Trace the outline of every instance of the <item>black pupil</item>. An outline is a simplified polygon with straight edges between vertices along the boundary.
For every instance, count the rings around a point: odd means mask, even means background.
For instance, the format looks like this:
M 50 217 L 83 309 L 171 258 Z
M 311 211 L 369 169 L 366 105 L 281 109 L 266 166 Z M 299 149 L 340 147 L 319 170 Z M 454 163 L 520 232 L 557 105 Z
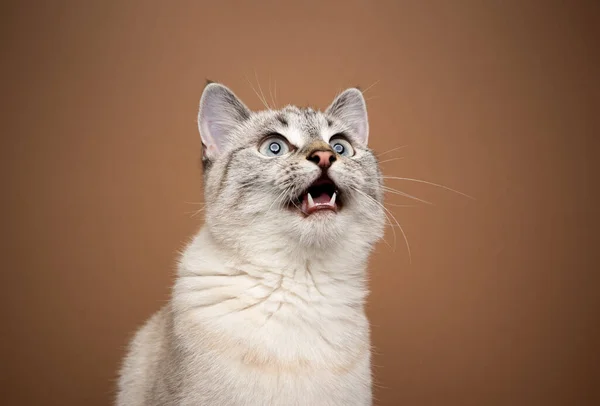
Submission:
M 276 154 L 281 150 L 281 146 L 277 143 L 276 142 L 272 142 L 269 147 L 270 151 Z
M 342 144 L 338 143 L 334 145 L 334 149 L 338 154 L 342 154 L 344 151 L 344 146 Z

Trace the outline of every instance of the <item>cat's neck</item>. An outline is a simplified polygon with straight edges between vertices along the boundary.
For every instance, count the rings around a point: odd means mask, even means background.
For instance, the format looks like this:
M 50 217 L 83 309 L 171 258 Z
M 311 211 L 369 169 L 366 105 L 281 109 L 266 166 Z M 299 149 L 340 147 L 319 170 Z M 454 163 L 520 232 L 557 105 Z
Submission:
M 336 248 L 345 252 L 330 251 L 329 255 L 315 250 L 314 255 L 309 255 L 301 250 L 280 246 L 275 242 L 266 241 L 262 246 L 267 248 L 255 251 L 252 255 L 242 253 L 222 244 L 204 227 L 187 248 L 182 256 L 179 266 L 179 275 L 174 294 L 188 297 L 187 293 L 196 292 L 199 287 L 205 288 L 213 283 L 232 297 L 244 296 L 251 303 L 263 300 L 267 296 L 277 297 L 274 293 L 290 292 L 304 302 L 362 309 L 368 294 L 366 278 L 366 264 L 367 252 L 362 255 L 343 246 Z M 219 301 L 218 297 L 207 291 L 201 300 L 208 302 Z M 254 289 L 256 284 L 269 287 L 263 292 L 252 291 L 249 298 L 248 289 Z M 192 302 L 196 303 L 199 296 L 195 293 L 189 297 Z
M 348 278 L 364 278 L 366 270 L 366 263 L 370 247 L 358 247 L 347 240 L 325 247 L 306 247 L 291 243 L 284 238 L 274 238 L 270 240 L 265 240 L 258 237 L 250 237 L 242 242 L 237 244 L 220 241 L 211 232 L 205 225 L 188 247 L 181 258 L 180 269 L 184 272 L 199 274 L 221 272 L 227 273 L 229 268 L 254 269 L 284 274 L 288 270 L 307 269 Z

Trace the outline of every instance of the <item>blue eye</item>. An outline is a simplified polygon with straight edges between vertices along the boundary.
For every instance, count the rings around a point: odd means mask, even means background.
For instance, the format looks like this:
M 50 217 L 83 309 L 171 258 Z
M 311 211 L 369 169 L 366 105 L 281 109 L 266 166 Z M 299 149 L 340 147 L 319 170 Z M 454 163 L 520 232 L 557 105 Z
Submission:
M 269 151 L 276 155 L 281 151 L 281 145 L 277 142 L 271 142 L 269 145 Z
M 337 154 L 343 156 L 350 156 L 354 155 L 354 150 L 350 143 L 346 140 L 341 138 L 336 138 L 329 141 L 332 148 L 336 153 Z
M 264 155 L 270 157 L 274 157 L 281 156 L 289 152 L 289 146 L 285 140 L 278 136 L 273 136 L 275 137 L 270 137 L 264 141 L 262 143 L 259 148 L 259 152 Z

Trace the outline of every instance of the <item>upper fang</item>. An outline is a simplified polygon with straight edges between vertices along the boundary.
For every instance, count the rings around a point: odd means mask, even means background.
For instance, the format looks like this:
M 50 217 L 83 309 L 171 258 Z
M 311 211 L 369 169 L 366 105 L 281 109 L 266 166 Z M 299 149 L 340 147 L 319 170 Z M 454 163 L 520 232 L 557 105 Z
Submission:
M 307 193 L 308 203 L 308 208 L 311 208 L 315 206 L 314 200 L 313 199 L 310 193 Z

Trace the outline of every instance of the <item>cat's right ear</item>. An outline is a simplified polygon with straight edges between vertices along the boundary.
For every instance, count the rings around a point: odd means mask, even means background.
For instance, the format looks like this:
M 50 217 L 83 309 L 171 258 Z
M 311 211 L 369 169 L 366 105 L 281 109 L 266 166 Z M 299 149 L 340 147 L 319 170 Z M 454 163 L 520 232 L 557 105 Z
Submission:
M 203 147 L 203 159 L 212 160 L 220 155 L 226 146 L 232 131 L 239 125 L 250 117 L 251 112 L 232 91 L 225 86 L 214 82 L 209 82 L 205 88 L 201 97 L 198 115 L 198 127 L 202 141 Z

